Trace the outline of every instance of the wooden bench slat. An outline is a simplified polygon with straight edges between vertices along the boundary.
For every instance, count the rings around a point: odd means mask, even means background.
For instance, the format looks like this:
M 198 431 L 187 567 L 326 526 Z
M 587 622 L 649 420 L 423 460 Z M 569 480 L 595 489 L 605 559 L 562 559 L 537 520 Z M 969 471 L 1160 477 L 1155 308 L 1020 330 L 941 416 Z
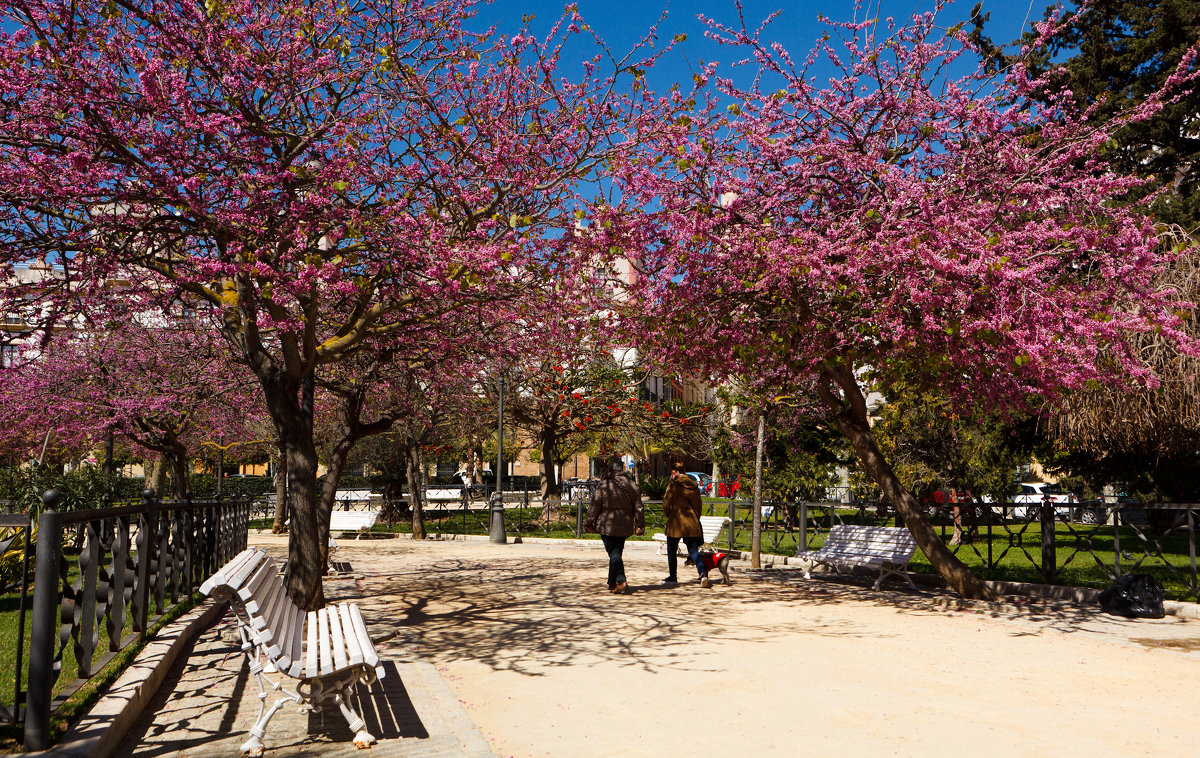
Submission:
M 379 657 L 371 640 L 359 607 L 355 604 L 350 604 L 349 607 L 352 620 L 352 626 L 363 652 L 365 664 L 374 667 L 379 665 Z M 382 678 L 382 670 L 378 674 Z
M 291 662 L 285 673 L 294 678 L 300 678 L 304 675 L 305 661 L 303 646 L 305 625 L 307 614 L 297 607 L 295 617 L 292 622 L 293 626 L 289 657 Z
M 258 611 L 252 615 L 252 626 L 264 634 L 267 640 L 273 638 L 273 630 L 271 626 L 271 620 L 276 617 L 278 608 L 286 597 L 286 592 L 280 582 L 271 582 L 266 585 L 263 596 L 258 605 Z
M 255 574 L 238 590 L 237 595 L 242 601 L 247 613 L 254 615 L 261 615 L 263 608 L 270 598 L 273 588 L 279 587 L 281 583 L 275 580 L 276 571 L 273 563 L 262 563 Z
M 307 678 L 315 678 L 320 674 L 319 662 L 319 653 L 320 649 L 318 613 L 314 610 L 307 613 L 307 635 L 306 668 L 305 672 Z
M 215 572 L 212 576 L 203 583 L 200 589 L 203 594 L 210 595 L 216 587 L 224 585 L 236 586 L 230 579 L 235 576 L 240 568 L 251 560 L 255 560 L 260 552 L 254 548 L 248 548 L 240 553 Z
M 359 638 L 356 633 L 347 603 L 340 603 L 337 608 L 340 623 L 344 636 L 344 643 L 348 660 L 351 665 L 363 664 L 364 656 Z
M 284 616 L 278 629 L 278 643 L 279 653 L 275 662 L 278 668 L 285 671 L 289 669 L 293 660 L 293 655 L 295 628 L 295 619 L 299 612 L 298 608 L 292 601 L 286 605 Z
M 337 670 L 347 667 L 349 663 L 346 648 L 346 644 L 341 621 L 341 617 L 337 607 L 333 606 L 328 611 L 327 615 L 330 627 L 331 636 L 330 645 L 333 661 L 333 665 Z
M 325 675 L 333 672 L 333 663 L 331 647 L 331 638 L 328 607 L 318 610 L 319 652 L 320 674 Z

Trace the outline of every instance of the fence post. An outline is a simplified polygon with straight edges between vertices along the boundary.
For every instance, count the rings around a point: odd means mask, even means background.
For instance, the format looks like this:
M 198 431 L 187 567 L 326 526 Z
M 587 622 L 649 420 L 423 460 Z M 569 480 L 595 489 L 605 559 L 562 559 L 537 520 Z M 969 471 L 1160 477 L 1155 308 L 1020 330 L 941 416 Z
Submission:
M 1122 507 L 1119 503 L 1114 507 L 1113 526 L 1113 538 L 1114 566 L 1116 578 L 1122 575 L 1121 561 L 1122 555 L 1121 551 L 1120 534 L 1122 519 Z
M 148 627 L 150 594 L 149 590 L 150 572 L 152 556 L 156 549 L 156 542 L 153 533 L 157 531 L 156 519 L 153 506 L 154 490 L 147 488 L 143 492 L 142 512 L 139 517 L 139 524 L 136 549 L 137 554 L 135 591 L 132 598 L 133 608 L 133 628 L 138 634 L 140 639 L 145 640 Z
M 575 535 L 576 539 L 582 539 L 583 527 L 584 508 L 582 502 L 574 502 L 578 499 L 573 497 L 579 487 L 573 487 L 570 491 L 569 502 L 575 503 L 576 517 L 576 522 Z M 590 503 L 590 499 L 587 501 Z
M 53 668 L 54 644 L 58 639 L 59 581 L 63 528 L 61 515 L 55 508 L 61 500 L 61 492 L 52 488 L 44 493 L 43 498 L 46 508 L 39 517 L 34 588 L 26 716 L 24 734 L 24 748 L 28 751 L 45 750 L 49 744 L 52 689 L 58 674 Z
M 728 544 L 728 548 L 730 551 L 734 550 L 735 541 L 736 513 L 735 502 L 733 488 L 731 483 L 729 488 L 730 494 L 730 499 L 728 509 L 728 516 L 730 523 L 727 530 Z
M 807 550 L 807 507 L 808 503 L 800 500 L 798 508 L 798 532 L 796 554 L 798 556 Z
M 1043 578 L 1047 584 L 1052 583 L 1056 572 L 1055 527 L 1055 520 L 1054 509 L 1049 496 L 1044 496 L 1040 514 L 1041 530 L 1041 554 L 1042 562 L 1041 571 Z

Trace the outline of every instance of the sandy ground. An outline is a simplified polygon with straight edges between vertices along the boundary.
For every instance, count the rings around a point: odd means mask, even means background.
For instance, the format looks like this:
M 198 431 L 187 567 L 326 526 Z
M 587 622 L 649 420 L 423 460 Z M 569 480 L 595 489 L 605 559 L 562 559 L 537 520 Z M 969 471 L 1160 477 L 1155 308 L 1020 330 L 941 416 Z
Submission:
M 697 751 L 707 755 L 786 756 L 928 756 L 950 751 L 972 756 L 1195 756 L 1200 749 L 1200 620 L 1129 621 L 1071 605 L 950 610 L 939 593 L 887 585 L 883 591 L 804 577 L 795 570 L 752 571 L 735 562 L 732 585 L 703 590 L 693 580 L 669 590 L 656 584 L 665 574 L 665 557 L 653 555 L 653 545 L 633 545 L 625 551 L 632 595 L 614 596 L 605 588 L 605 557 L 600 549 L 567 545 L 343 540 L 335 559 L 349 562 L 358 579 L 364 613 L 374 630 L 397 626 L 399 634 L 380 649 L 424 658 L 435 665 L 497 753 L 504 756 L 657 756 Z

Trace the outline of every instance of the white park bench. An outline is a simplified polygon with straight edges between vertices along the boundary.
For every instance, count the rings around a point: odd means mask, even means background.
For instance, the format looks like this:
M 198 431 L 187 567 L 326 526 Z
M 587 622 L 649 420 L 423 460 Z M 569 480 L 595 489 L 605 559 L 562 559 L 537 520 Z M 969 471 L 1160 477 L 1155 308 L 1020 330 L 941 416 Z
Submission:
M 330 536 L 329 543 L 330 549 L 338 549 L 333 536 L 334 532 L 353 532 L 357 533 L 355 538 L 361 537 L 362 534 L 368 532 L 378 519 L 380 514 L 379 510 L 350 511 L 342 510 L 333 510 L 330 516 L 329 532 Z
M 463 488 L 460 486 L 451 486 L 449 487 L 427 488 L 424 493 L 424 499 L 427 504 L 442 503 L 442 504 L 453 503 L 461 503 Z
M 902 578 L 911 586 L 916 588 L 906 569 L 918 546 L 907 528 L 837 524 L 831 527 L 824 545 L 819 550 L 800 553 L 797 557 L 809 561 L 809 565 L 804 569 L 806 578 L 810 578 L 813 567 L 824 565 L 838 572 L 841 567 L 856 567 L 861 566 L 880 570 L 880 575 L 873 585 L 878 590 L 886 576 L 893 575 Z
M 229 600 L 236 614 L 241 641 L 250 672 L 256 676 L 260 692 L 259 714 L 248 739 L 239 749 L 252 756 L 262 756 L 264 748 L 262 740 L 270 718 L 287 702 L 296 702 L 302 711 L 320 711 L 327 703 L 336 703 L 355 735 L 353 744 L 364 749 L 376 741 L 366 729 L 365 720 L 349 706 L 350 693 L 357 683 L 368 685 L 385 675 L 357 604 L 343 603 L 304 613 L 289 598 L 274 560 L 259 548 L 249 548 L 238 555 L 201 585 L 201 592 L 219 601 Z M 281 695 L 267 708 L 268 691 L 278 691 Z M 280 681 L 273 681 L 267 674 L 277 674 Z
M 730 522 L 730 518 L 723 516 L 700 516 L 703 539 L 703 544 L 711 544 L 715 542 L 722 529 Z M 656 554 L 660 555 L 665 554 L 667 537 L 664 533 L 654 533 L 651 538 L 659 543 Z

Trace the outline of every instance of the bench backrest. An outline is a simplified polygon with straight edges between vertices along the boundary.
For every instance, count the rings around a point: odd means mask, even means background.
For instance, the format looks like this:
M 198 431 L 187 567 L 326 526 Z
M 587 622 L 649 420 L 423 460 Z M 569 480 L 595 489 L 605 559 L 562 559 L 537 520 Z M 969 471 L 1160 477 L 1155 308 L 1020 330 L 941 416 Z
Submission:
M 461 500 L 463 491 L 462 487 L 448 487 L 444 488 L 426 488 L 424 495 L 425 501 L 442 500 Z
M 729 518 L 724 516 L 701 516 L 700 519 L 704 543 L 709 544 L 713 543 L 717 538 L 724 526 L 729 523 Z
M 331 512 L 330 523 L 330 531 L 343 530 L 359 530 L 369 528 L 375 524 L 379 516 L 379 510 L 359 511 L 341 511 L 335 510 Z
M 838 524 L 831 528 L 822 551 L 827 552 L 878 557 L 895 562 L 905 562 L 911 559 L 917 547 L 912 535 L 906 528 L 865 526 Z

